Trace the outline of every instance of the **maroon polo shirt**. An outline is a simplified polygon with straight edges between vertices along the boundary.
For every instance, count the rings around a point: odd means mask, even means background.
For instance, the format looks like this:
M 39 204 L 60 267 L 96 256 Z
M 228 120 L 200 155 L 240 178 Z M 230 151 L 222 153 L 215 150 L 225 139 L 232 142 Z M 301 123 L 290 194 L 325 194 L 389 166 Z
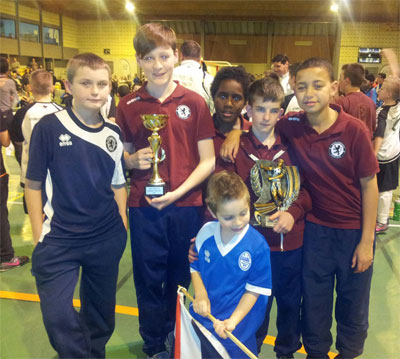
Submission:
M 216 135 L 214 138 L 214 147 L 216 159 L 218 159 L 220 150 L 221 147 L 226 138 L 225 134 L 224 134 L 217 129 L 215 129 L 216 133 Z M 242 116 L 240 116 L 240 129 L 244 131 L 248 131 L 251 127 L 251 123 Z M 216 114 L 214 114 L 213 117 L 214 123 L 214 127 L 215 125 L 215 118 Z
M 283 159 L 286 165 L 292 165 L 292 162 L 287 151 L 287 147 L 283 144 L 279 134 L 273 146 L 269 148 L 261 143 L 254 135 L 251 131 L 241 136 L 240 148 L 234 164 L 230 164 L 223 161 L 218 161 L 217 171 L 224 169 L 234 171 L 241 177 L 246 184 L 249 190 L 252 204 L 258 199 L 251 187 L 250 171 L 256 162 L 249 156 L 252 155 L 259 159 L 270 160 L 274 160 Z M 306 212 L 311 211 L 311 199 L 307 191 L 302 188 L 298 198 L 287 211 L 294 217 L 295 223 L 291 231 L 284 236 L 283 247 L 285 251 L 297 249 L 303 245 L 304 220 Z M 280 234 L 274 232 L 271 228 L 257 227 L 256 228 L 266 239 L 272 251 L 280 251 Z M 251 205 L 251 215 L 253 219 L 254 209 Z
M 136 151 L 149 146 L 148 138 L 152 133 L 143 126 L 140 114 L 165 114 L 169 116 L 166 127 L 158 132 L 162 140 L 161 147 L 165 150 L 166 158 L 159 165 L 160 175 L 167 184 L 167 191 L 173 191 L 179 187 L 193 171 L 199 163 L 198 142 L 208 138 L 212 138 L 215 134 L 213 123 L 208 108 L 200 95 L 178 84 L 172 94 L 162 102 L 150 95 L 146 89 L 146 85 L 142 86 L 138 91 L 126 96 L 120 101 L 117 111 L 117 123 L 121 128 L 124 142 L 133 143 Z M 151 176 L 152 168 L 147 170 L 133 169 L 131 180 L 131 189 L 128 200 L 128 207 L 143 207 L 149 205 L 144 197 L 144 189 Z M 200 185 L 186 194 L 175 203 L 176 206 L 202 206 L 202 195 Z
M 290 113 L 284 117 L 277 123 L 277 127 L 282 137 L 287 140 L 305 179 L 304 185 L 312 199 L 312 210 L 307 216 L 307 220 L 315 223 L 334 228 L 351 229 L 361 229 L 361 221 L 362 211 L 360 178 L 372 176 L 378 172 L 379 168 L 372 146 L 368 130 L 360 121 L 344 112 L 339 105 L 330 104 L 331 108 L 338 112 L 338 117 L 334 124 L 320 135 L 310 126 L 305 112 Z
M 374 102 L 368 96 L 361 92 L 354 92 L 344 96 L 337 99 L 336 104 L 342 106 L 343 110 L 347 113 L 359 119 L 364 123 L 365 123 L 369 130 L 371 140 L 376 127 L 376 106 Z

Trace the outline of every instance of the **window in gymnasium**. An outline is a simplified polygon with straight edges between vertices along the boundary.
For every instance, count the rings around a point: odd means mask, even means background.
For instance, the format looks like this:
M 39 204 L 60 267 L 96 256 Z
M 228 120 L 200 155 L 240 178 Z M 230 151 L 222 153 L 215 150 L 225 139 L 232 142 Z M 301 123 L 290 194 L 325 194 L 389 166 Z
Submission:
M 0 29 L 1 37 L 7 37 L 5 38 L 15 39 L 16 37 L 15 25 L 15 21 L 10 19 L 4 19 L 4 18 L 0 20 Z
M 50 27 L 43 26 L 43 40 L 45 44 L 59 45 L 60 33 L 59 29 Z
M 39 42 L 39 26 L 34 24 L 22 22 L 20 22 L 19 31 L 20 35 L 20 39 L 24 41 L 37 42 Z

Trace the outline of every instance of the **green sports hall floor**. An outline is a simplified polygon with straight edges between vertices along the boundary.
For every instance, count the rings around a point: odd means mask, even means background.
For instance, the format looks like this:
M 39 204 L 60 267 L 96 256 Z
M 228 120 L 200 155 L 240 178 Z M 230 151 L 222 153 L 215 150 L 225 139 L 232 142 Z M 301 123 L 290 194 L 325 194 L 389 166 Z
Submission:
M 0 359 L 36 358 L 57 358 L 56 354 L 50 345 L 43 325 L 33 277 L 30 272 L 31 263 L 0 274 Z M 370 310 L 370 327 L 364 353 L 360 358 L 369 359 L 400 359 L 400 222 L 392 222 L 387 234 L 378 235 L 372 287 Z M 133 282 L 129 242 L 121 261 L 117 297 L 116 329 L 107 346 L 107 358 L 146 358 L 141 350 L 142 342 L 138 332 L 137 306 Z M 21 187 L 19 187 L 18 166 L 13 157 L 5 156 L 6 164 L 10 173 L 9 208 L 9 217 L 14 248 L 17 255 L 26 255 L 30 257 L 33 249 L 31 231 L 28 218 L 23 212 Z M 262 349 L 260 358 L 275 358 L 272 345 L 277 330 L 271 325 L 269 334 Z M 305 358 L 304 351 L 295 354 L 295 358 Z M 271 323 L 274 323 L 277 311 L 273 308 Z M 336 323 L 333 323 L 332 331 L 335 332 Z M 335 350 L 333 345 L 331 358 Z

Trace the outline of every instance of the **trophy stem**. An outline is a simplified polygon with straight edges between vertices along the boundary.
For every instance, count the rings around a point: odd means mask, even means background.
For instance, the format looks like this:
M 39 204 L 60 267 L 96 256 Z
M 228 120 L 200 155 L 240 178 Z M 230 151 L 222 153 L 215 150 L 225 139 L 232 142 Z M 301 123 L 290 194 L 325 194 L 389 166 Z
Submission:
M 161 177 L 158 170 L 158 161 L 157 161 L 153 163 L 153 172 L 150 181 L 150 183 L 155 184 L 161 184 L 165 183 Z

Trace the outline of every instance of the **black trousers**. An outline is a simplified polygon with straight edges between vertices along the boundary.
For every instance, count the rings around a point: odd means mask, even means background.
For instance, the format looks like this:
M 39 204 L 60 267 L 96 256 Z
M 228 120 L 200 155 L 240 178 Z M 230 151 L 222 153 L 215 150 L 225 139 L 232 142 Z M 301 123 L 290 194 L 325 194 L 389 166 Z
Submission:
M 370 292 L 371 280 L 373 271 L 372 266 L 366 271 L 362 273 L 354 273 L 351 262 L 354 251 L 361 238 L 361 229 L 335 229 L 306 221 L 304 236 L 303 257 L 303 288 L 302 329 L 303 343 L 308 354 L 307 358 L 328 358 L 328 353 L 333 341 L 330 330 L 332 323 L 332 313 L 334 304 L 333 297 L 333 292 L 336 286 L 335 316 L 337 325 L 336 347 L 343 358 L 355 358 L 362 354 L 365 340 L 367 336 Z
M 160 211 L 152 207 L 129 208 L 133 270 L 139 313 L 139 331 L 144 341 L 143 350 L 147 355 L 151 356 L 166 349 L 164 343 L 169 332 L 174 331 L 177 294 L 177 284 L 187 288 L 190 283 L 190 271 L 188 259 L 188 251 L 190 243 L 190 239 L 196 236 L 201 224 L 201 207 L 177 207 L 171 205 Z
M 5 173 L 0 179 L 0 195 L 1 199 L 0 207 L 1 205 L 0 212 L 0 262 L 6 262 L 10 260 L 14 257 L 14 250 L 12 246 L 12 241 L 10 235 L 10 227 L 8 217 L 7 201 L 8 199 L 8 189 L 9 175 Z

